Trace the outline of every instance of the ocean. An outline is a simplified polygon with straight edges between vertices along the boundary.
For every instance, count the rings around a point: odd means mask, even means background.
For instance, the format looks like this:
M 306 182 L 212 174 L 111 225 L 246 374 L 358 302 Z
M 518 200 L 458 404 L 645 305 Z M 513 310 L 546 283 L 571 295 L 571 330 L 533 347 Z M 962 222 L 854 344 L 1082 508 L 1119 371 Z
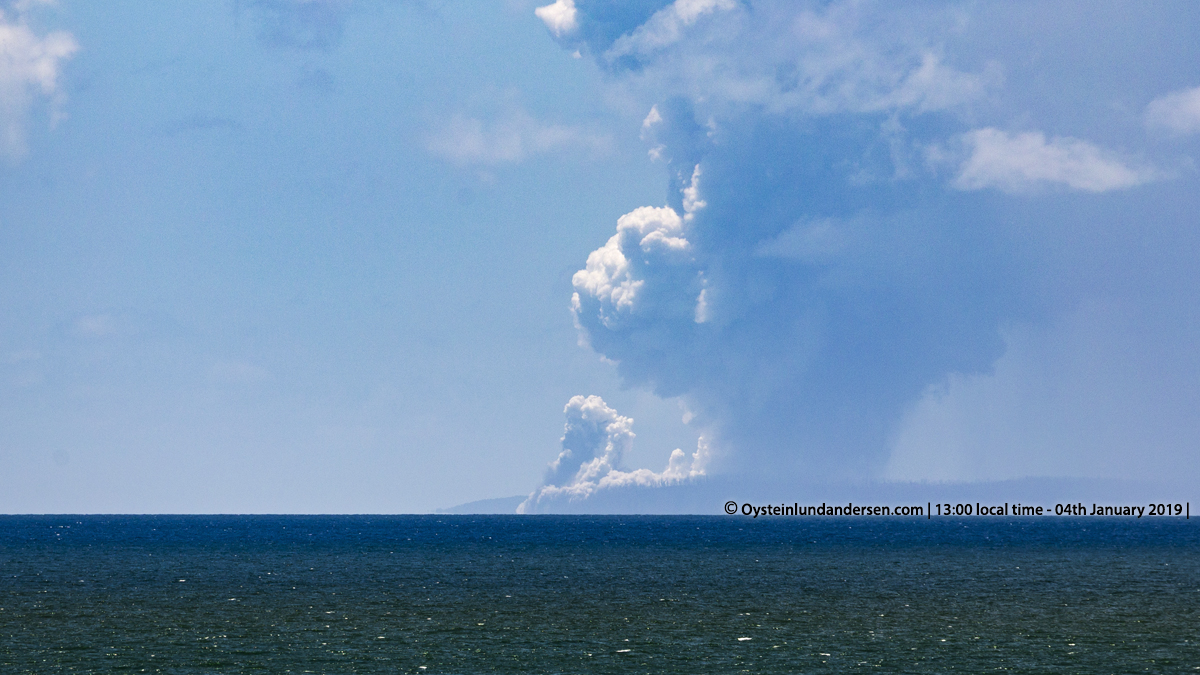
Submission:
M 0 672 L 5 673 L 735 673 L 984 673 L 1200 673 L 1200 527 L 1184 518 L 775 518 L 660 516 L 440 516 L 0 516 Z

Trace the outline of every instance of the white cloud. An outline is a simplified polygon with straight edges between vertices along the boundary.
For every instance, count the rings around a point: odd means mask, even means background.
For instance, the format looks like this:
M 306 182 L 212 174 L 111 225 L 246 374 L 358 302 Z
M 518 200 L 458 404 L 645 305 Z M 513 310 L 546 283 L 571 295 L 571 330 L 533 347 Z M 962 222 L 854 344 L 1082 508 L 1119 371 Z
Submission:
M 697 297 L 693 321 L 698 324 L 707 323 L 712 317 L 712 311 L 708 299 L 708 288 L 702 289 Z
M 427 147 L 431 153 L 459 164 L 475 164 L 492 165 L 521 162 L 529 156 L 577 150 L 598 154 L 609 152 L 612 143 L 608 136 L 590 132 L 575 126 L 546 123 L 538 120 L 522 109 L 511 106 L 489 121 L 459 113 L 452 116 L 436 131 L 428 137 Z
M 817 113 L 860 112 L 905 109 L 925 112 L 955 108 L 979 99 L 1002 81 L 999 66 L 990 62 L 979 74 L 960 71 L 945 64 L 937 46 L 918 34 L 911 34 L 903 24 L 890 26 L 888 14 L 864 13 L 863 3 L 834 3 L 822 13 L 803 11 L 788 23 L 790 30 L 784 37 L 793 43 L 782 47 L 785 68 L 776 74 L 773 107 L 780 109 L 797 108 Z M 946 17 L 928 16 L 930 26 L 945 22 Z
M 1129 167 L 1109 152 L 1083 140 L 1067 137 L 1055 137 L 1048 141 L 1041 132 L 1008 133 L 994 128 L 984 128 L 965 133 L 961 139 L 969 155 L 961 165 L 952 185 L 961 190 L 994 188 L 1013 193 L 1024 192 L 1045 184 L 1061 184 L 1074 189 L 1097 193 L 1136 186 L 1154 179 L 1157 175 L 1150 169 Z
M 599 302 L 602 321 L 609 326 L 615 325 L 618 315 L 632 311 L 653 268 L 662 267 L 658 263 L 678 262 L 687 258 L 691 247 L 684 230 L 687 217 L 681 218 L 675 210 L 669 207 L 640 207 L 618 218 L 617 231 L 604 246 L 589 254 L 585 268 L 575 273 L 571 281 L 576 291 L 571 305 L 577 316 L 581 309 L 580 293 Z
M 71 33 L 56 31 L 38 37 L 25 22 L 21 11 L 28 5 L 19 4 L 17 15 L 12 19 L 0 10 L 0 153 L 16 160 L 26 154 L 25 127 L 30 108 L 39 96 L 49 101 L 55 109 L 51 117 L 51 124 L 55 123 L 62 115 L 56 109 L 64 97 L 59 81 L 63 62 L 70 58 L 79 48 Z
M 701 166 L 695 165 L 689 185 L 682 189 L 684 212 L 683 218 L 671 207 L 640 207 L 618 218 L 617 232 L 600 248 L 589 254 L 585 268 L 575 273 L 571 279 L 576 292 L 572 300 L 572 307 L 577 319 L 581 308 L 580 294 L 598 301 L 601 320 L 608 326 L 613 327 L 619 314 L 632 311 L 649 275 L 660 274 L 673 265 L 690 260 L 691 245 L 686 236 L 686 227 L 706 204 L 700 195 Z M 694 316 L 707 316 L 706 310 Z M 702 298 L 696 301 L 703 306 Z
M 699 181 L 701 174 L 701 169 L 699 163 L 694 167 L 689 186 L 685 186 L 682 190 L 682 205 L 685 212 L 684 221 L 690 221 L 694 218 L 695 213 L 703 209 L 707 206 L 707 202 L 701 198 L 699 188 Z
M 631 418 L 620 415 L 597 396 L 574 396 L 563 409 L 567 418 L 560 454 L 549 467 L 544 485 L 532 493 L 517 509 L 517 513 L 533 513 L 551 508 L 553 503 L 560 501 L 574 502 L 586 499 L 599 490 L 627 487 L 655 487 L 680 483 L 704 475 L 709 456 L 708 445 L 702 437 L 690 459 L 683 450 L 674 449 L 663 471 L 657 473 L 648 469 L 626 470 L 621 468 L 623 457 L 630 449 L 634 436 Z
M 957 108 L 979 100 L 1003 81 L 999 66 L 989 61 L 976 73 L 960 71 L 947 63 L 937 39 L 953 31 L 961 16 L 953 10 L 893 10 L 871 2 L 833 2 L 816 11 L 790 2 L 763 1 L 749 5 L 728 0 L 678 0 L 608 46 L 602 57 L 610 66 L 635 60 L 638 65 L 626 80 L 653 92 L 656 98 L 674 94 L 717 106 L 724 104 L 758 104 L 773 112 L 796 110 L 819 115 L 847 112 L 912 111 L 917 113 Z
M 881 96 L 874 105 L 884 108 L 912 108 L 920 112 L 925 112 L 948 109 L 982 97 L 986 93 L 987 87 L 1001 80 L 998 67 L 993 64 L 982 74 L 965 73 L 946 66 L 936 54 L 926 52 L 920 56 L 920 64 L 907 73 L 895 89 Z
M 1181 135 L 1200 133 L 1200 87 L 1170 93 L 1151 102 L 1146 109 L 1145 120 L 1147 127 L 1162 129 Z
M 665 144 L 653 142 L 656 127 L 662 124 L 663 120 L 662 116 L 658 109 L 657 105 L 653 105 L 642 123 L 640 137 L 644 141 L 651 141 L 651 146 L 647 153 L 652 161 L 660 161 L 663 157 L 663 153 L 666 148 Z
M 663 122 L 663 118 L 656 105 L 654 105 L 643 120 L 642 125 L 642 133 L 641 135 L 644 140 L 651 129 L 655 126 Z
M 611 58 L 633 53 L 649 54 L 679 42 L 683 37 L 686 29 L 696 23 L 701 17 L 721 11 L 728 11 L 737 8 L 737 3 L 733 0 L 676 0 L 674 3 L 657 12 L 644 24 L 628 35 L 617 40 L 606 55 Z
M 577 11 L 573 0 L 557 0 L 552 4 L 536 8 L 535 15 L 544 22 L 551 32 L 558 38 L 576 31 L 578 26 L 577 19 Z

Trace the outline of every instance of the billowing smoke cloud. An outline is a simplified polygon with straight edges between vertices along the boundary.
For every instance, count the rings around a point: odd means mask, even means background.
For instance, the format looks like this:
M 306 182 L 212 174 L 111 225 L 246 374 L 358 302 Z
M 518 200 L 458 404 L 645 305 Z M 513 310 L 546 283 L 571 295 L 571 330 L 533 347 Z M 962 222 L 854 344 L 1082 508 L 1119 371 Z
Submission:
M 26 128 L 30 109 L 39 98 L 48 101 L 52 107 L 50 124 L 55 123 L 63 116 L 59 108 L 65 96 L 61 89 L 60 80 L 62 66 L 79 48 L 71 34 L 60 31 L 39 35 L 28 24 L 26 14 L 33 2 L 19 2 L 7 13 L 0 4 L 0 155 L 5 155 L 10 159 L 18 159 L 26 154 Z
M 837 2 L 689 0 L 651 3 L 577 2 L 558 2 L 538 14 L 565 48 L 589 54 L 610 74 L 612 85 L 646 103 L 642 132 L 652 158 L 667 165 L 669 180 L 666 206 L 638 208 L 618 219 L 616 235 L 590 255 L 574 279 L 574 318 L 591 348 L 615 362 L 625 383 L 684 400 L 714 449 L 713 470 L 742 476 L 791 475 L 800 480 L 980 480 L 1042 475 L 1128 476 L 1129 463 L 1089 464 L 1089 453 L 1115 456 L 1116 444 L 1145 439 L 1142 477 L 1165 477 L 1200 438 L 1200 429 L 1176 415 L 1139 416 L 1134 410 L 1196 409 L 1200 390 L 1181 381 L 1199 381 L 1200 363 L 1179 349 L 1197 336 L 1197 208 L 1195 175 L 1158 166 L 1189 166 L 1176 147 L 1158 152 L 1146 130 L 1191 133 L 1193 90 L 1174 85 L 1147 94 L 1119 124 L 1090 112 L 1048 134 L 1037 127 L 1037 109 L 1010 116 L 1007 97 L 1021 98 L 1023 81 L 1007 72 L 1026 35 L 1016 14 L 976 18 L 964 7 Z M 625 442 L 608 435 L 565 474 L 554 469 L 542 492 L 601 486 L 583 467 Z M 1059 456 L 1059 461 L 1029 463 L 1029 453 L 997 446 L 996 437 Z M 1138 24 L 1115 10 L 1098 31 L 1118 33 Z M 1141 353 L 1133 374 L 1114 361 L 1127 348 Z M 1107 414 L 1109 433 L 1072 435 Z M 1012 30 L 1012 43 L 995 45 L 995 30 Z M 973 48 L 987 34 L 992 50 Z M 1139 330 L 1139 319 L 1162 330 Z
M 586 499 L 599 490 L 628 487 L 660 487 L 679 483 L 704 475 L 708 449 L 702 439 L 690 459 L 680 448 L 671 452 L 666 469 L 658 473 L 645 469 L 630 471 L 622 469 L 622 459 L 633 443 L 632 419 L 620 415 L 597 396 L 575 396 L 568 403 L 564 411 L 567 417 L 560 455 L 549 467 L 543 485 L 518 507 L 518 513 L 533 513 Z

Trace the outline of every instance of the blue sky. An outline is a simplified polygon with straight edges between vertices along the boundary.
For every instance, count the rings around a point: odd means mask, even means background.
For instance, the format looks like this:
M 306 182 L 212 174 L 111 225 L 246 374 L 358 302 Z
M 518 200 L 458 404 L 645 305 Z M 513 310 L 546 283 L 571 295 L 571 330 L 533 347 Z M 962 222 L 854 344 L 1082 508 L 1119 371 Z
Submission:
M 160 5 L 25 1 L 4 4 L 0 42 L 0 512 L 419 512 L 481 498 L 537 493 L 541 509 L 615 485 L 656 486 L 719 474 L 917 481 L 978 481 L 1040 476 L 1193 480 L 1200 431 L 1199 194 L 1195 159 L 1200 151 L 1200 12 L 1190 3 L 917 4 L 752 2 L 433 2 L 305 0 Z

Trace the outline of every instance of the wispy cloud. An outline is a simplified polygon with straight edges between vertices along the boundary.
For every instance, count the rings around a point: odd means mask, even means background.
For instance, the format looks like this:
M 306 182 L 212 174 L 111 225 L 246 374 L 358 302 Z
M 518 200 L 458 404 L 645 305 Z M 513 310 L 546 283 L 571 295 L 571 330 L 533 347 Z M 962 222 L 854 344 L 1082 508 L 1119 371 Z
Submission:
M 1145 118 L 1146 125 L 1153 129 L 1161 129 L 1179 135 L 1186 135 L 1200 133 L 1200 87 L 1170 93 L 1154 100 L 1146 107 Z
M 630 34 L 617 40 L 605 56 L 612 60 L 628 54 L 649 54 L 666 48 L 679 42 L 683 37 L 687 29 L 706 16 L 716 13 L 736 9 L 738 4 L 732 0 L 677 0 L 652 16 L 650 20 Z
M 31 107 L 39 98 L 48 101 L 51 107 L 51 126 L 62 118 L 61 105 L 66 99 L 60 83 L 62 65 L 77 52 L 80 46 L 69 32 L 55 31 L 40 36 L 27 25 L 25 14 L 29 3 L 18 3 L 13 14 L 7 14 L 0 9 L 0 153 L 13 160 L 19 159 L 27 153 L 26 128 Z
M 774 257 L 810 263 L 816 263 L 833 258 L 845 249 L 848 243 L 842 224 L 832 219 L 825 218 L 808 221 L 802 221 L 776 236 L 759 243 L 755 251 L 757 255 L 765 257 Z
M 1055 184 L 1078 190 L 1096 193 L 1128 188 L 1154 180 L 1158 176 L 1154 169 L 1128 166 L 1114 154 L 1086 141 L 1068 137 L 1054 137 L 1049 140 L 1040 132 L 1009 133 L 995 128 L 983 128 L 966 133 L 960 137 L 968 156 L 959 167 L 952 185 L 962 190 L 993 188 L 1012 193 L 1025 192 L 1043 186 Z
M 606 135 L 593 132 L 578 126 L 551 123 L 536 119 L 521 107 L 514 105 L 506 105 L 489 116 L 475 116 L 460 112 L 451 115 L 428 135 L 426 145 L 430 153 L 461 165 L 494 165 L 518 163 L 532 156 L 581 151 L 590 154 L 603 154 L 611 149 L 611 139 Z
M 1001 69 L 989 61 L 975 72 L 959 69 L 947 61 L 942 47 L 929 36 L 953 34 L 962 18 L 953 8 L 907 7 L 901 10 L 870 2 L 799 3 L 791 1 L 675 0 L 623 34 L 612 35 L 612 16 L 637 15 L 635 10 L 590 5 L 571 10 L 571 30 L 557 29 L 549 11 L 566 5 L 549 5 L 540 15 L 566 48 L 585 48 L 604 67 L 625 76 L 627 82 L 661 97 L 676 95 L 718 106 L 726 104 L 760 105 L 774 111 L 797 111 L 815 114 L 892 111 L 925 112 L 959 108 L 979 100 L 1003 82 Z

